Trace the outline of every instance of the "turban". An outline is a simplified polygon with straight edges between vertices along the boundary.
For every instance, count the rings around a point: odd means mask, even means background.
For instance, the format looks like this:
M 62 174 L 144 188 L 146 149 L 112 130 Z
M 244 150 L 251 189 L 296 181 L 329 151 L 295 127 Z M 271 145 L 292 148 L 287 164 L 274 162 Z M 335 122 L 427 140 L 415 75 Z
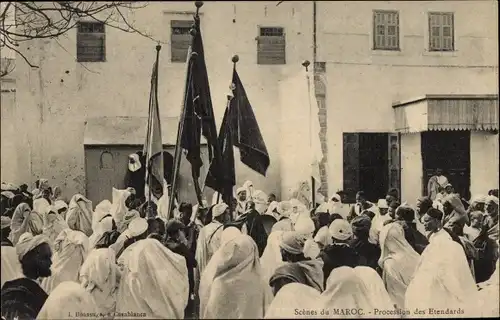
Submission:
M 277 209 L 278 213 L 283 216 L 288 217 L 290 216 L 290 212 L 292 208 L 292 206 L 290 202 L 288 201 L 283 201 L 278 204 Z
M 253 199 L 254 203 L 265 204 L 267 203 L 268 198 L 266 194 L 262 191 L 260 190 L 256 190 L 253 195 Z
M 334 200 L 338 202 L 341 202 L 341 198 L 339 194 L 335 193 L 331 198 L 331 200 Z
M 312 235 L 313 232 L 314 234 L 315 229 L 315 225 L 312 219 L 310 218 L 309 213 L 301 213 L 297 218 L 297 219 L 294 226 L 294 230 L 299 233 L 305 235 Z
M 346 220 L 342 219 L 337 219 L 332 222 L 329 227 L 329 231 L 332 238 L 343 241 L 347 240 L 352 237 L 353 232 L 351 226 Z
M 2 186 L 1 190 L 4 191 L 16 191 L 20 188 L 19 187 L 11 183 L 7 183 L 9 184 L 2 184 Z
M 246 188 L 242 187 L 239 187 L 238 189 L 237 187 L 236 194 L 240 194 L 242 192 L 246 191 Z
M 386 199 L 379 199 L 377 205 L 378 208 L 388 209 L 389 207 L 387 203 Z
M 222 203 L 214 205 L 212 210 L 212 214 L 214 218 L 222 215 L 228 207 L 228 205 L 224 203 Z
M 305 241 L 304 236 L 297 232 L 294 231 L 284 232 L 280 245 L 280 248 L 287 252 L 291 254 L 299 254 L 303 253 Z
M 1 230 L 6 229 L 4 228 L 10 227 L 11 223 L 11 219 L 9 217 L 5 216 L 1 216 Z
M 476 195 L 472 198 L 471 203 L 486 203 L 486 201 L 487 197 L 484 195 Z
M 143 234 L 143 233 L 147 231 L 148 227 L 148 223 L 146 219 L 138 217 L 131 221 L 126 230 L 128 236 L 131 237 L 136 237 Z
M 485 203 L 488 203 L 493 202 L 497 205 L 499 205 L 499 198 L 495 196 L 489 195 L 491 196 L 486 197 L 486 199 Z
M 23 234 L 22 234 L 19 240 L 15 246 L 19 261 L 21 261 L 24 256 L 31 251 L 40 245 L 44 243 L 48 243 L 48 238 L 44 235 L 39 235 L 33 236 L 31 233 L 27 232 Z
M 11 199 L 12 198 L 16 195 L 13 192 L 9 191 L 4 191 L 0 193 L 2 194 L 1 195 L 6 197 L 7 198 Z

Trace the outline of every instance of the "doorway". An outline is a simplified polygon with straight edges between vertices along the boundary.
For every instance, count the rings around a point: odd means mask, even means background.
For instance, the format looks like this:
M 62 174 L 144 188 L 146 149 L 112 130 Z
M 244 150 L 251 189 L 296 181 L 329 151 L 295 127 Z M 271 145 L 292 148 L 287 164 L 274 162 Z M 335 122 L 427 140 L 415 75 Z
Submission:
M 400 159 L 399 150 L 399 135 L 390 133 L 343 133 L 343 180 L 347 203 L 355 203 L 355 193 L 361 190 L 365 192 L 367 200 L 374 202 L 384 198 L 387 192 L 390 188 L 395 188 L 399 191 L 400 180 L 399 163 Z
M 104 199 L 112 200 L 112 187 L 122 189 L 126 187 L 126 178 L 129 155 L 141 150 L 143 146 L 137 145 L 85 145 L 84 149 L 85 155 L 86 183 L 86 197 L 93 202 L 94 206 Z M 183 157 L 179 171 L 179 186 L 178 193 L 180 200 L 192 203 L 196 203 L 197 200 L 192 185 L 191 167 L 189 162 Z M 164 145 L 164 150 L 172 155 L 174 152 L 174 147 Z M 204 195 L 211 200 L 212 193 L 209 188 L 205 188 Z M 202 152 L 206 152 L 206 146 L 202 146 Z M 168 172 L 165 178 L 168 179 Z
M 466 199 L 470 199 L 470 131 L 429 131 L 427 132 L 422 132 L 421 139 L 421 147 L 423 167 L 423 181 L 422 189 L 424 195 L 427 195 L 427 185 L 429 178 L 433 176 L 437 168 L 442 169 L 449 182 L 460 196 Z
M 378 199 L 385 198 L 389 186 L 388 149 L 388 133 L 361 133 L 359 141 L 359 164 L 360 190 L 364 190 L 367 200 L 377 203 Z

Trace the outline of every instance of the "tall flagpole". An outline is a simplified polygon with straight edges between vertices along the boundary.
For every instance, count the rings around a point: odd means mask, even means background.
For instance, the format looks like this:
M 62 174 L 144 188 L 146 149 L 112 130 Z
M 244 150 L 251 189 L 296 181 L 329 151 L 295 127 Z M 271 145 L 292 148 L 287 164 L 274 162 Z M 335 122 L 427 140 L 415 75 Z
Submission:
M 178 126 L 177 138 L 174 155 L 174 166 L 171 196 L 170 198 L 168 212 L 170 218 L 172 216 L 175 197 L 181 160 L 182 141 L 182 137 L 184 129 L 184 125 L 186 114 L 186 107 L 185 107 L 189 92 L 190 92 L 189 88 L 185 87 L 185 89 L 182 107 L 181 115 Z M 188 53 L 187 62 L 187 75 L 186 84 L 191 86 L 193 74 L 193 64 L 189 61 L 199 54 L 195 52 L 191 52 L 191 46 Z M 199 23 L 199 8 L 204 4 L 200 1 L 196 1 L 195 6 L 196 4 L 197 10 L 195 16 L 195 23 Z M 196 35 L 196 28 L 192 28 L 190 31 L 191 39 L 193 39 Z M 202 205 L 200 202 L 200 206 Z
M 315 193 L 316 186 L 316 182 L 311 171 L 311 178 L 310 176 L 311 182 L 312 204 L 310 205 L 313 207 L 309 209 L 314 209 L 316 204 L 316 191 Z M 310 65 L 310 61 L 306 60 L 302 63 L 303 68 L 304 67 L 305 67 L 306 75 L 306 79 L 308 83 L 308 99 L 310 99 L 309 85 L 310 81 L 308 71 L 308 69 Z M 312 114 L 311 105 L 309 102 L 309 142 L 311 146 L 312 144 L 312 122 L 311 120 L 313 115 Z
M 159 54 L 161 49 L 161 45 L 159 43 L 156 47 L 156 53 L 155 76 L 154 82 L 155 86 L 155 89 L 154 96 L 156 108 L 158 108 L 159 110 L 158 103 L 158 87 L 159 65 Z M 149 173 L 149 185 L 148 189 L 149 195 L 149 201 L 152 201 L 152 180 L 153 176 L 151 170 L 152 165 L 153 161 L 152 160 L 152 156 L 149 161 L 148 169 Z M 148 206 L 149 217 L 153 217 L 153 210 L 151 205 Z M 163 157 L 163 152 L 158 156 Z M 162 185 L 163 188 L 163 181 L 159 181 Z M 150 132 L 150 142 L 152 137 Z M 163 176 L 162 179 L 164 178 Z
M 181 146 L 184 127 L 185 116 L 186 116 L 185 104 L 188 98 L 187 96 L 189 93 L 189 89 L 185 88 L 183 103 L 180 120 L 178 126 L 177 138 L 174 155 L 174 165 L 173 178 L 171 192 L 168 211 L 169 219 L 172 214 L 174 202 L 178 179 L 180 165 L 181 159 L 181 154 L 182 146 Z M 188 77 L 186 83 L 190 84 L 192 80 L 191 78 L 192 76 L 192 65 L 189 61 L 196 53 L 192 52 L 188 52 L 188 63 L 187 75 Z M 195 35 L 196 31 L 195 29 L 190 29 L 191 36 Z
M 201 207 L 203 206 L 202 195 L 203 190 L 201 188 L 199 182 L 199 169 L 197 174 L 195 171 L 195 168 L 191 165 L 193 182 L 197 199 L 200 208 Z M 203 2 L 201 1 L 195 1 L 196 10 L 195 19 L 195 24 L 200 24 L 199 11 L 199 9 L 203 6 Z M 198 59 L 198 55 L 193 58 Z M 209 150 L 209 155 L 210 153 L 210 148 Z M 201 158 L 201 153 L 200 156 Z

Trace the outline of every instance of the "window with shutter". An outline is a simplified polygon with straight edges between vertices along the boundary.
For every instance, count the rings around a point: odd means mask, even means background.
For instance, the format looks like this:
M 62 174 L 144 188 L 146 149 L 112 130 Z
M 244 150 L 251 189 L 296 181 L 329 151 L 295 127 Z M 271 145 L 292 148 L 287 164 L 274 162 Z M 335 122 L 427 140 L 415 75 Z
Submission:
M 453 13 L 435 12 L 431 12 L 429 15 L 429 51 L 454 51 L 454 17 Z
M 171 20 L 171 62 L 186 62 L 188 49 L 191 43 L 191 38 L 190 31 L 195 21 L 187 20 Z
M 399 50 L 399 13 L 396 11 L 380 11 L 376 10 L 378 11 L 374 11 L 373 18 L 373 50 Z
M 280 27 L 260 27 L 259 31 L 259 35 L 257 38 L 257 63 L 263 65 L 286 64 L 286 41 L 285 37 L 284 28 Z
M 85 22 L 81 21 L 83 22 L 78 22 L 77 29 L 77 62 L 105 62 L 105 27 L 104 23 L 100 22 Z

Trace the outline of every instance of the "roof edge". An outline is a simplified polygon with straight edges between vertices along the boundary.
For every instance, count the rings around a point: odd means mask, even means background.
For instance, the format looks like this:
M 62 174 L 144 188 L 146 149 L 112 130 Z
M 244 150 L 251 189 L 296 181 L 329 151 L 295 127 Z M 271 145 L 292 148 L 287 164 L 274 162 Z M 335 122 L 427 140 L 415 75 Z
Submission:
M 499 94 L 430 94 L 411 99 L 400 101 L 396 101 L 392 103 L 392 107 L 395 108 L 402 107 L 408 105 L 417 103 L 426 100 L 499 100 Z

